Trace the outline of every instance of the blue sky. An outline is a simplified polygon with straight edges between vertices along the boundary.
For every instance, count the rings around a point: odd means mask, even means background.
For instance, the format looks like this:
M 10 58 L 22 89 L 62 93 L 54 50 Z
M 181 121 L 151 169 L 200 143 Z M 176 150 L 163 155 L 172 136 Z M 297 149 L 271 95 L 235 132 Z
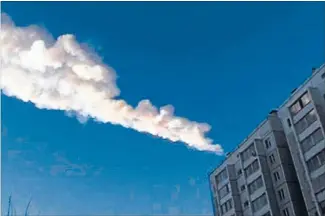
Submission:
M 311 68 L 324 63 L 324 49 L 325 27 L 323 2 L 275 3 L 268 2 L 253 3 L 217 2 L 201 3 L 144 2 L 140 3 L 120 2 L 82 3 L 36 2 L 32 3 L 4 2 L 1 8 L 20 26 L 35 24 L 42 26 L 54 36 L 71 33 L 77 36 L 78 41 L 90 44 L 108 65 L 112 66 L 118 74 L 117 84 L 122 91 L 120 96 L 134 106 L 142 99 L 148 98 L 157 106 L 172 104 L 176 109 L 176 114 L 196 121 L 207 122 L 213 127 L 209 136 L 222 145 L 226 151 L 230 151 L 247 136 L 272 108 L 277 107 L 311 72 Z M 12 193 L 14 204 L 19 211 L 32 195 L 32 211 L 49 214 L 212 214 L 207 175 L 223 158 L 210 153 L 193 150 L 180 143 L 174 143 L 118 126 L 89 121 L 85 125 L 59 111 L 39 110 L 33 105 L 2 95 L 2 199 L 6 199 Z

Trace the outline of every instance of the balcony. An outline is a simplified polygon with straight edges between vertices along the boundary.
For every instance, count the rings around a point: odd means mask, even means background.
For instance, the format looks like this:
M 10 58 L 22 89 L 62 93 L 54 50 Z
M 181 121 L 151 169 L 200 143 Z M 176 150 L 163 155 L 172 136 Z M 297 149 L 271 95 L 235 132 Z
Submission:
M 323 165 L 310 173 L 311 178 L 314 179 L 315 179 L 325 173 L 325 164 Z
M 304 153 L 305 160 L 307 161 L 309 160 L 325 148 L 325 139 L 323 139 L 323 140 L 319 142 Z
M 294 124 L 298 122 L 300 120 L 315 107 L 314 106 L 312 103 L 308 103 L 307 105 L 300 110 L 297 114 L 292 117 L 293 122 Z
M 228 183 L 229 183 L 228 166 L 226 166 L 223 170 L 217 173 L 214 178 L 216 179 L 214 180 L 216 184 L 216 189 L 219 190 Z
M 263 215 L 268 215 L 268 214 L 270 210 L 270 208 L 268 204 L 264 206 L 262 208 L 253 214 L 255 215 L 253 216 L 259 216 L 260 215 L 265 216 Z
M 315 179 L 316 178 L 324 173 L 325 173 L 325 147 L 324 149 L 318 152 L 311 159 L 306 162 L 307 164 L 308 169 L 310 173 L 311 178 Z
M 298 134 L 298 139 L 301 141 L 308 137 L 311 134 L 318 128 L 321 126 L 320 122 L 318 121 L 316 121 L 314 122 L 305 129 L 302 133 Z
M 321 201 L 325 200 L 325 185 L 324 186 L 325 178 L 325 173 L 323 173 L 323 174 L 317 177 L 318 178 L 313 178 L 312 181 L 312 186 L 314 190 L 314 191 L 316 194 L 320 194 L 323 193 L 324 200 L 323 198 Z
M 316 194 L 317 201 L 320 203 L 324 201 L 325 201 L 325 189 L 323 189 L 323 190 Z
M 266 192 L 266 189 L 264 185 L 258 189 L 251 194 L 250 197 L 251 195 L 251 200 L 254 200 L 259 197 L 264 193 Z
M 235 213 L 235 208 L 233 208 L 231 209 L 225 213 L 220 215 L 224 216 L 233 216 Z
M 251 206 L 253 211 L 253 215 L 262 215 L 266 213 L 270 210 L 269 202 L 266 194 L 264 192 L 264 194 L 251 202 Z
M 230 191 L 228 194 L 220 198 L 219 202 L 222 203 L 223 203 L 230 199 L 233 195 Z
M 247 185 L 251 183 L 261 175 L 261 169 L 259 166 L 259 169 L 258 169 L 249 175 L 246 179 Z

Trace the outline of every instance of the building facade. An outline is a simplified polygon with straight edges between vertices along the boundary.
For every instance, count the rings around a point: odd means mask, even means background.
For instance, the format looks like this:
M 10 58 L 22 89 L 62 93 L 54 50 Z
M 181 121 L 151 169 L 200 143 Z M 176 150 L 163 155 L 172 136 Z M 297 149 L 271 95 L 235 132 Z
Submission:
M 294 165 L 298 171 L 297 174 L 304 200 L 309 216 L 316 216 L 325 215 L 325 129 L 325 64 L 321 68 L 314 70 L 312 75 L 305 83 L 295 90 L 286 102 L 279 108 L 278 115 L 280 117 L 284 129 Z
M 325 144 L 324 140 L 325 116 L 325 69 L 324 64 L 321 68 L 314 70 L 312 76 L 304 84 L 294 91 L 286 102 L 277 110 L 271 111 L 266 119 L 231 153 L 227 155 L 226 159 L 209 175 L 215 216 L 316 216 L 325 215 L 324 207 L 325 193 Z

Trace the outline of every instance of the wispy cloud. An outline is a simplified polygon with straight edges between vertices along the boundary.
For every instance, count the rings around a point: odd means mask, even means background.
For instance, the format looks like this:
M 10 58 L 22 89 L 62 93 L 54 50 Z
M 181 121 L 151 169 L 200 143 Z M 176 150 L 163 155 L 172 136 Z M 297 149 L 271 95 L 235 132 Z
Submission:
M 62 174 L 69 177 L 74 176 L 84 176 L 90 174 L 94 176 L 100 175 L 104 169 L 103 167 L 94 167 L 88 164 L 76 163 L 72 162 L 62 155 L 56 152 L 51 155 L 50 159 L 43 154 L 49 154 L 45 152 L 47 144 L 43 142 L 34 142 L 22 137 L 19 137 L 13 140 L 17 145 L 14 149 L 10 149 L 6 152 L 8 160 L 19 160 L 20 166 L 37 170 L 40 173 L 48 173 L 53 176 L 56 176 Z M 22 149 L 21 146 L 26 144 L 30 144 L 28 149 Z M 44 164 L 45 161 L 50 161 L 54 161 L 52 165 Z
M 104 168 L 102 167 L 97 168 L 99 169 L 95 169 L 94 174 L 93 172 L 94 176 L 98 176 L 103 172 Z
M 153 188 L 158 189 L 160 189 L 164 187 L 164 185 L 160 184 L 155 184 L 154 183 Z
M 21 156 L 22 151 L 23 150 L 9 150 L 8 149 L 7 154 L 9 160 L 16 159 L 20 154 Z
M 25 160 L 26 167 L 27 166 L 29 166 L 30 167 L 35 165 L 35 161 L 29 160 Z
M 54 176 L 61 174 L 63 174 L 67 176 L 84 176 L 88 173 L 90 166 L 82 164 L 73 163 L 69 161 L 69 160 L 58 153 L 57 152 L 53 154 L 53 155 L 57 164 L 52 165 L 50 169 L 50 174 Z
M 16 144 L 28 144 L 30 148 L 32 148 L 37 151 L 40 152 L 44 151 L 47 145 L 47 143 L 45 142 L 43 142 L 31 140 L 27 137 L 21 136 L 19 136 L 15 138 L 14 137 L 13 142 Z
M 54 159 L 54 163 L 50 167 L 50 174 L 53 176 L 62 175 L 62 174 L 68 177 L 77 176 L 84 176 L 88 175 L 97 176 L 101 174 L 104 169 L 103 167 L 95 167 L 91 165 L 83 163 L 79 163 L 73 162 L 71 161 L 62 154 L 56 152 L 52 154 Z
M 19 137 L 15 139 L 15 142 L 19 143 L 23 143 L 27 141 L 27 139 L 22 137 Z
M 9 141 L 8 139 L 6 142 L 6 149 L 2 151 L 7 153 L 7 158 L 10 162 L 15 159 L 17 163 L 15 164 L 16 168 L 17 166 L 23 169 L 26 168 L 36 168 L 34 169 L 39 170 L 38 166 L 40 161 L 43 159 L 44 155 L 44 151 L 47 144 L 43 142 L 36 142 L 32 141 L 27 138 L 23 137 L 17 137 Z M 10 149 L 7 148 L 10 146 Z

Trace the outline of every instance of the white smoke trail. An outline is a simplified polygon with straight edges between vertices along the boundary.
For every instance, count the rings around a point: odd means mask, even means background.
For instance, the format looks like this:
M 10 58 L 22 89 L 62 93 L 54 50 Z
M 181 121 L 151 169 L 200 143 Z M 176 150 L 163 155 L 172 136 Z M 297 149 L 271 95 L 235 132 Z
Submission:
M 1 53 L 0 57 L 1 63 L 1 91 L 8 96 L 15 97 L 25 102 L 31 102 L 41 109 L 59 110 L 76 113 L 85 120 L 90 117 L 102 122 L 116 124 L 142 132 L 148 133 L 174 142 L 179 141 L 184 143 L 193 148 L 203 151 L 211 151 L 220 155 L 224 152 L 220 145 L 213 144 L 211 139 L 204 137 L 211 127 L 207 124 L 191 121 L 185 118 L 174 116 L 174 108 L 170 105 L 165 106 L 158 109 L 147 100 L 141 100 L 135 108 L 127 104 L 124 100 L 116 99 L 120 92 L 116 84 L 116 75 L 113 69 L 103 64 L 98 57 L 81 46 L 75 39 L 74 35 L 63 35 L 54 40 L 42 30 L 34 26 L 24 27 L 17 27 L 8 16 L 2 13 L 1 17 L 0 46 Z

